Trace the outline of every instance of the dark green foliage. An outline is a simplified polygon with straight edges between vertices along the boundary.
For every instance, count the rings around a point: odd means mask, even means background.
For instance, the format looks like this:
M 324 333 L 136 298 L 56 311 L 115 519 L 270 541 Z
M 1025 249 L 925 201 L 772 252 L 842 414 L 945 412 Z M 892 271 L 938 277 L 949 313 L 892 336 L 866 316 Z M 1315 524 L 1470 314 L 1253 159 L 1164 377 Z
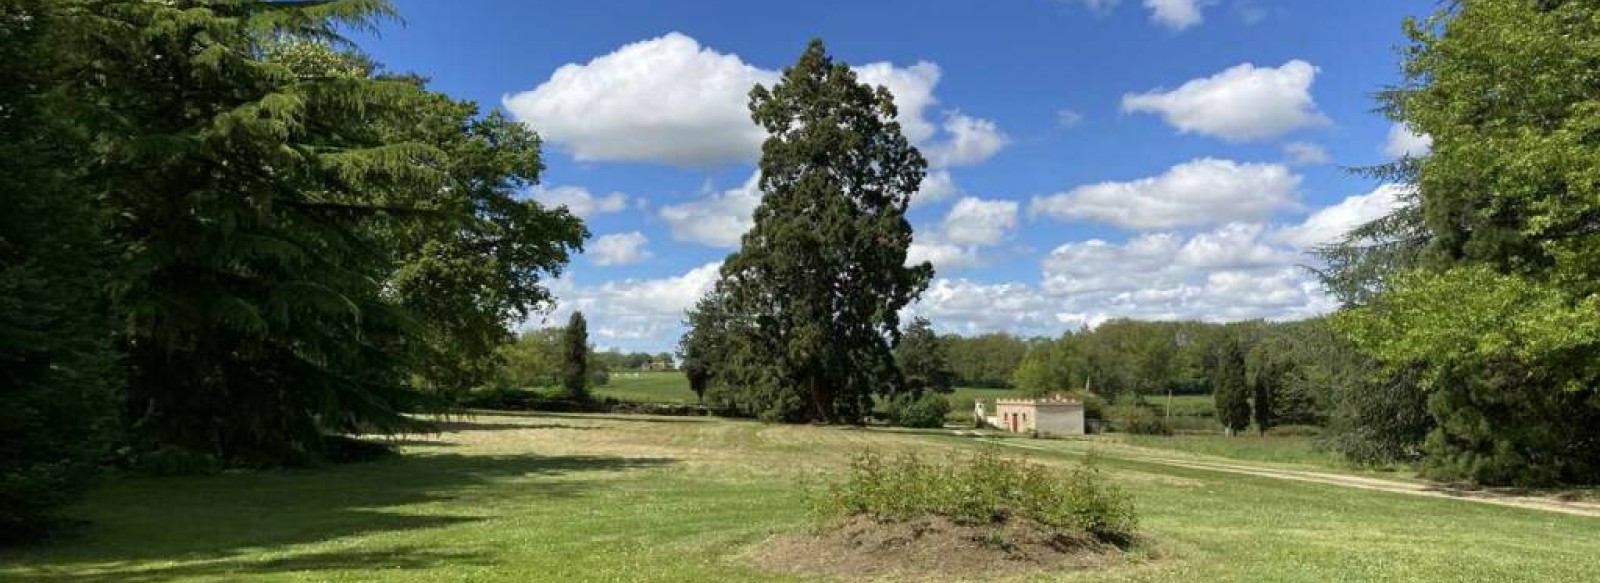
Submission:
M 586 321 L 582 313 L 575 311 L 571 316 L 562 336 L 561 345 L 561 379 L 565 397 L 577 401 L 589 400 L 588 386 L 590 382 L 589 373 L 589 349 Z
M 541 275 L 557 271 L 585 235 L 579 220 L 514 198 L 540 171 L 538 139 L 520 125 L 426 90 L 419 78 L 385 75 L 338 36 L 339 31 L 366 28 L 392 11 L 380 0 L 287 3 L 249 1 L 37 2 L 71 18 L 34 63 L 48 63 L 55 74 L 18 86 L 50 106 L 49 147 L 50 183 L 38 183 L 56 205 L 95 204 L 91 212 L 67 211 L 65 221 L 104 216 L 97 234 L 117 259 L 103 275 L 84 269 L 98 287 L 90 298 L 58 292 L 86 316 L 111 314 L 90 337 L 121 347 L 127 391 L 125 409 L 136 461 L 148 453 L 179 449 L 226 464 L 269 465 L 310 462 L 322 457 L 329 433 L 397 431 L 414 425 L 404 413 L 445 404 L 448 396 L 487 378 L 507 321 L 546 302 Z M 90 254 L 87 243 L 67 250 Z M 53 326 L 67 337 L 73 326 Z
M 1424 400 L 1433 425 L 1424 444 L 1424 469 L 1434 477 L 1502 484 L 1596 483 L 1600 478 L 1600 372 L 1593 357 L 1600 348 L 1600 261 L 1596 172 L 1600 170 L 1600 143 L 1595 140 L 1600 109 L 1592 73 L 1600 67 L 1600 7 L 1591 2 L 1532 2 L 1525 0 L 1466 0 L 1449 3 L 1427 20 L 1408 22 L 1403 83 L 1382 95 L 1390 117 L 1435 140 L 1432 154 L 1386 170 L 1416 187 L 1416 195 L 1377 232 L 1400 235 L 1396 261 L 1371 260 L 1357 251 L 1354 261 L 1333 264 L 1335 279 L 1382 281 L 1337 320 L 1358 346 L 1383 364 L 1383 373 L 1405 381 L 1386 384 L 1375 402 L 1357 404 L 1356 413 L 1369 413 L 1386 401 L 1408 404 Z M 1418 424 L 1378 415 L 1374 430 L 1396 430 L 1409 440 Z M 1402 435 L 1384 435 L 1372 445 L 1384 446 Z M 1426 395 L 1393 395 L 1401 390 L 1415 390 Z
M 1247 381 L 1251 398 L 1252 416 L 1258 433 L 1262 435 L 1278 423 L 1277 408 L 1277 401 L 1289 372 L 1289 364 L 1275 355 L 1264 345 L 1257 345 L 1247 354 L 1246 365 Z
M 1172 431 L 1162 417 L 1154 412 L 1151 408 L 1142 406 L 1123 408 L 1123 414 L 1117 421 L 1116 428 L 1121 432 L 1140 435 L 1158 435 L 1162 436 L 1171 435 Z
M 1217 419 L 1224 427 L 1230 436 L 1249 427 L 1252 413 L 1249 401 L 1249 391 L 1242 349 L 1237 341 L 1229 339 L 1222 342 L 1216 349 L 1212 373 Z
M 912 322 L 903 333 L 899 345 L 895 347 L 894 355 L 903 378 L 902 391 L 914 394 L 926 392 L 947 393 L 953 390 L 948 351 L 943 339 L 934 332 L 929 321 L 919 317 Z
M 892 397 L 887 404 L 888 421 L 895 426 L 914 428 L 941 428 L 951 408 L 948 398 L 943 395 L 934 393 L 915 393 L 907 392 Z
M 909 454 L 888 459 L 871 451 L 855 455 L 845 478 L 811 494 L 813 508 L 824 520 L 863 515 L 881 521 L 904 521 L 931 516 L 945 517 L 963 525 L 1002 525 L 1010 521 L 1027 520 L 1066 532 L 1083 533 L 1123 540 L 1132 535 L 1137 522 L 1131 498 L 1119 488 L 1105 480 L 1091 462 L 1064 473 L 1018 459 L 1009 459 L 992 450 L 979 452 L 953 462 L 937 463 Z
M 753 228 L 743 236 L 741 249 L 726 260 L 714 295 L 719 329 L 703 334 L 693 331 L 684 344 L 687 367 L 710 366 L 710 373 L 694 371 L 694 378 L 708 379 L 707 400 L 769 419 L 786 421 L 861 422 L 872 408 L 874 394 L 895 394 L 903 383 L 891 349 L 899 333 L 898 313 L 922 292 L 932 275 L 931 265 L 904 266 L 912 232 L 905 215 L 912 194 L 918 190 L 927 162 L 902 134 L 888 90 L 861 85 L 848 65 L 834 62 L 816 40 L 773 88 L 757 87 L 751 91 L 751 117 L 768 133 L 760 164 L 762 201 L 755 212 Z M 705 318 L 691 315 L 691 326 Z
M 953 380 L 955 386 L 990 388 L 1009 388 L 1013 386 L 1013 377 L 1030 347 L 1027 341 L 1008 334 L 988 334 L 971 337 L 952 335 L 944 335 L 942 339 L 947 349 Z
M 94 193 L 78 184 L 87 151 L 71 121 L 52 114 L 75 96 L 38 94 L 65 63 L 53 47 L 71 35 L 77 19 L 63 12 L 59 3 L 42 0 L 0 0 L 0 173 L 0 198 L 7 205 L 0 217 L 0 544 L 37 540 L 52 526 L 56 511 L 87 489 L 116 439 L 119 383 L 104 302 L 100 294 L 109 251 L 99 236 Z

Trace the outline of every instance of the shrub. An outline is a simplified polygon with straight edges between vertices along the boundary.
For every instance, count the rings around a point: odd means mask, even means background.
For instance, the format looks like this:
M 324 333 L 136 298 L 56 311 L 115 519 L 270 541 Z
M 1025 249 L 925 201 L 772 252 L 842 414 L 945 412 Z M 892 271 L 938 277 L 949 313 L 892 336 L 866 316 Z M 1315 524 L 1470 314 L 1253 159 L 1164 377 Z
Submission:
M 915 428 L 937 428 L 942 426 L 951 409 L 948 399 L 941 395 L 930 393 L 924 393 L 919 396 L 907 393 L 894 397 L 889 403 L 887 412 L 890 423 L 897 426 Z
M 844 479 L 811 493 L 812 508 L 820 518 L 832 520 L 861 516 L 884 522 L 898 522 L 932 516 L 944 517 L 959 524 L 999 526 L 1017 520 L 1027 520 L 1059 531 L 1088 532 L 1104 539 L 1127 539 L 1135 528 L 1136 520 L 1130 497 L 1117 487 L 1105 481 L 1092 461 L 1064 473 L 1025 461 L 1003 457 L 989 449 L 957 462 L 932 463 L 910 453 L 888 459 L 872 451 L 855 454 Z
M 1121 431 L 1132 434 L 1147 435 L 1171 435 L 1172 431 L 1163 418 L 1146 407 L 1131 407 L 1126 409 L 1119 421 L 1118 427 Z

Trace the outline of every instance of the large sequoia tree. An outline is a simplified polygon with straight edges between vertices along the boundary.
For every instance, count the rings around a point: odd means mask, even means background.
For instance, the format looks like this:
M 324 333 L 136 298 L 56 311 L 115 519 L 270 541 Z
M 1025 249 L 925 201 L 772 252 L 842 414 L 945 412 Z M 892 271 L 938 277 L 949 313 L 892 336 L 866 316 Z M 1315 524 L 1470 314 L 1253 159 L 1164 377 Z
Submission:
M 714 298 L 717 330 L 695 330 L 686 341 L 688 347 L 716 346 L 716 354 L 694 354 L 687 358 L 692 369 L 709 366 L 714 380 L 713 396 L 721 403 L 768 419 L 789 421 L 858 422 L 871 410 L 872 394 L 894 392 L 902 382 L 891 350 L 898 337 L 899 311 L 921 294 L 933 274 L 931 264 L 905 266 L 913 229 L 904 217 L 912 194 L 919 189 L 927 161 L 903 136 L 891 94 L 885 88 L 863 85 L 847 65 L 831 60 L 821 41 L 813 41 L 773 88 L 757 87 L 751 92 L 751 117 L 767 131 L 760 166 L 763 201 L 755 211 L 754 226 L 743 238 L 741 249 L 725 262 Z M 707 319 L 691 314 L 691 323 Z

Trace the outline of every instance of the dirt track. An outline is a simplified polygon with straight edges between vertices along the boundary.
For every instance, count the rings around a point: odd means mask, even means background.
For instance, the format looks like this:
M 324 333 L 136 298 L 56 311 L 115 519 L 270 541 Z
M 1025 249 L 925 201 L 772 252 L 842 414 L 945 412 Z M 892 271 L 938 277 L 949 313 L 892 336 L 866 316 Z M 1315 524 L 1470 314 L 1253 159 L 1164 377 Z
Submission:
M 1195 460 L 1132 452 L 1125 448 L 1097 450 L 1097 456 L 1190 469 L 1341 486 L 1419 496 L 1442 498 L 1600 518 L 1600 504 L 1564 501 L 1545 497 L 1523 496 L 1494 491 L 1468 490 L 1427 482 L 1405 482 L 1334 473 L 1285 469 L 1256 465 L 1248 465 L 1244 462 Z M 1008 447 L 1063 453 L 1083 453 L 1063 448 L 1053 448 L 1011 439 L 985 439 L 984 441 Z

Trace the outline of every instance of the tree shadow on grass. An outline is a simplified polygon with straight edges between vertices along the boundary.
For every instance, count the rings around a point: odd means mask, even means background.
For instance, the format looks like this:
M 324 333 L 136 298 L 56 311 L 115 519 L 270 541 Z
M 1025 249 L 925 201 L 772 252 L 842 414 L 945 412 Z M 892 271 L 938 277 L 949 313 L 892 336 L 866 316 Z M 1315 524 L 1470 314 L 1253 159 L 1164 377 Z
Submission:
M 241 576 L 252 573 L 346 568 L 373 567 L 418 568 L 449 562 L 469 562 L 482 557 L 441 554 L 361 551 L 331 552 L 261 561 L 260 552 L 349 537 L 407 530 L 438 528 L 492 519 L 493 503 L 428 506 L 465 497 L 492 496 L 514 498 L 517 504 L 535 504 L 553 499 L 580 497 L 615 476 L 589 474 L 624 472 L 665 466 L 673 460 L 600 456 L 466 455 L 452 454 L 405 455 L 375 462 L 304 470 L 269 471 L 182 478 L 129 478 L 107 486 L 79 510 L 92 524 L 81 537 L 43 546 L 0 551 L 0 579 L 68 583 L 165 580 L 189 576 Z M 515 480 L 528 482 L 494 491 L 485 487 Z
M 417 547 L 401 547 L 381 551 L 347 550 L 303 553 L 275 559 L 258 560 L 243 556 L 232 556 L 219 559 L 143 568 L 139 567 L 117 568 L 70 574 L 45 573 L 28 577 L 29 581 L 69 583 L 149 583 L 196 578 L 225 581 L 244 576 L 313 572 L 332 577 L 335 572 L 348 571 L 369 576 L 376 572 L 421 570 L 444 566 L 479 566 L 493 564 L 488 556 L 480 552 L 447 552 Z
M 530 418 L 542 418 L 568 420 L 602 420 L 647 423 L 704 423 L 731 420 L 728 418 L 705 416 L 670 416 L 635 414 L 595 413 L 568 413 L 517 411 L 478 411 L 478 415 Z

